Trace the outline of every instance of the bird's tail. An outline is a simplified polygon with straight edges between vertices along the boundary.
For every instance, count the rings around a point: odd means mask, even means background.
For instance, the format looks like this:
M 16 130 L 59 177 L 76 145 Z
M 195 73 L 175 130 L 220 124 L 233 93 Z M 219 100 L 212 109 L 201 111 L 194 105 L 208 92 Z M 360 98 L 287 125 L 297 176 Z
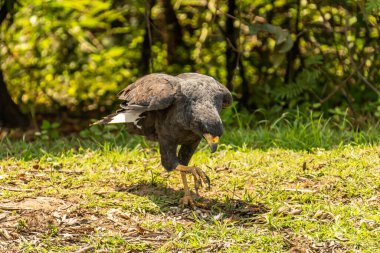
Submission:
M 99 120 L 92 124 L 90 125 L 97 125 L 99 124 L 104 125 L 108 124 L 127 123 L 133 123 L 137 126 L 137 122 L 140 118 L 141 111 L 129 110 L 121 110 L 117 112 L 109 115 L 100 120 Z

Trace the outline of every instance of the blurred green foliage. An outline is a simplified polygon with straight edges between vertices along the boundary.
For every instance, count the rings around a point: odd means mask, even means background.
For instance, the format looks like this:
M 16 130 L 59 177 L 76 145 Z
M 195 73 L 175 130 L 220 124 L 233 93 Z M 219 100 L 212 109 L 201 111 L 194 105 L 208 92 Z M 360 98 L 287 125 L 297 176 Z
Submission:
M 52 123 L 46 120 L 43 120 L 40 129 L 41 127 L 41 131 L 40 132 L 36 132 L 35 135 L 43 140 L 54 140 L 58 139 L 60 135 L 59 134 L 58 129 L 60 126 L 61 125 L 57 122 L 54 122 Z
M 141 39 L 141 31 L 127 27 L 112 28 L 112 22 L 120 20 L 126 22 L 123 14 L 127 12 L 131 14 L 138 13 L 138 6 L 132 6 L 136 10 L 112 10 L 110 1 L 51 1 L 40 0 L 36 1 L 25 1 L 15 17 L 12 25 L 7 26 L 2 35 L 4 39 L 2 50 L 5 60 L 3 67 L 8 78 L 8 83 L 13 95 L 19 102 L 31 106 L 41 106 L 46 109 L 56 110 L 58 106 L 76 107 L 82 105 L 91 107 L 107 104 L 107 95 L 109 103 L 110 94 L 114 94 L 123 83 L 128 84 L 137 73 L 134 71 L 139 55 L 136 51 Z M 112 34 L 122 34 L 128 37 L 128 43 L 122 46 L 114 45 Z
M 144 63 L 149 72 L 165 72 L 175 74 L 188 71 L 194 71 L 211 75 L 225 84 L 227 75 L 225 50 L 232 45 L 226 38 L 225 27 L 229 11 L 227 1 L 159 0 L 136 1 L 94 0 L 22 0 L 13 18 L 2 24 L 0 50 L 1 63 L 11 95 L 24 111 L 32 113 L 49 113 L 65 110 L 73 112 L 102 111 L 111 109 L 116 102 L 114 94 L 144 74 Z M 237 0 L 233 12 L 234 28 L 238 35 L 235 52 L 242 63 L 234 69 L 233 90 L 237 102 L 232 110 L 242 110 L 263 120 L 271 114 L 277 118 L 286 110 L 315 111 L 314 115 L 317 119 L 322 115 L 347 115 L 357 124 L 380 117 L 380 102 L 379 98 L 380 82 L 379 68 L 380 6 L 378 0 L 358 1 L 327 1 L 315 0 L 277 1 L 261 0 L 255 1 Z M 181 33 L 171 34 L 176 31 L 167 16 L 168 2 L 175 13 Z M 174 45 L 177 51 L 172 51 L 169 45 Z

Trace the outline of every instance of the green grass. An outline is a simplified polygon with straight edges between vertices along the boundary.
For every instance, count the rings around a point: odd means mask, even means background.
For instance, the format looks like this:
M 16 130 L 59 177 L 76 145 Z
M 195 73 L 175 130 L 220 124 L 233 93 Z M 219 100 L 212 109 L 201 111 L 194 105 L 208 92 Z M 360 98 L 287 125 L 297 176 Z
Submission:
M 380 247 L 380 151 L 378 132 L 370 130 L 364 132 L 354 131 L 342 131 L 325 122 L 305 122 L 290 121 L 268 125 L 259 126 L 254 130 L 227 130 L 217 153 L 211 154 L 203 143 L 190 163 L 202 168 L 211 177 L 212 187 L 210 191 L 202 190 L 200 201 L 207 207 L 198 210 L 178 209 L 178 202 L 183 194 L 180 176 L 176 173 L 167 173 L 161 166 L 157 146 L 139 137 L 133 137 L 114 127 L 102 129 L 96 127 L 82 132 L 80 137 L 74 136 L 52 140 L 38 140 L 31 142 L 3 139 L 0 144 L 0 250 L 31 252 L 72 252 L 87 247 L 90 252 L 203 252 L 307 252 L 376 252 Z

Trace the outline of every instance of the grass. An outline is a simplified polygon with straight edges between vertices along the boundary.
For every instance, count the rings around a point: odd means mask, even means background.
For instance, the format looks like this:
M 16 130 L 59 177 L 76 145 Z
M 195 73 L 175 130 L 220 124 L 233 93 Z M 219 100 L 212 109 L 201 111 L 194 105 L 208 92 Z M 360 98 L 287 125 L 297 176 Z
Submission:
M 193 158 L 191 163 L 204 169 L 211 179 L 212 187 L 210 191 L 202 190 L 200 201 L 205 204 L 205 208 L 194 210 L 178 208 L 178 202 L 183 194 L 180 176 L 176 173 L 167 173 L 161 166 L 157 146 L 139 137 L 133 137 L 114 127 L 103 129 L 94 127 L 82 132 L 80 137 L 76 136 L 31 142 L 3 139 L 0 143 L 0 251 L 11 252 L 74 252 L 80 250 L 85 252 L 304 252 L 376 252 L 380 247 L 380 150 L 378 133 L 374 130 L 364 131 L 342 131 L 323 121 L 300 122 L 282 120 L 274 125 L 259 126 L 254 130 L 227 130 L 217 153 L 211 154 L 204 143 Z

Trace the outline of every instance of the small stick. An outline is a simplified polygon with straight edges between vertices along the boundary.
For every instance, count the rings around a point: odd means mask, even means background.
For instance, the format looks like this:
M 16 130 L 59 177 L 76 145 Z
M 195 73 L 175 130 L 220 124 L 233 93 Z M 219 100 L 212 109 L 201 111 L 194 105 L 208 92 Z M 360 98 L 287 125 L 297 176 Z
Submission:
M 308 193 L 314 193 L 318 192 L 318 190 L 304 189 L 296 189 L 290 188 L 286 188 L 282 190 L 287 191 L 297 192 Z
M 17 210 L 34 210 L 31 208 L 23 208 L 11 206 L 1 206 L 0 204 L 0 210 L 10 210 L 8 211 Z
M 95 247 L 93 246 L 87 246 L 85 247 L 80 249 L 74 252 L 75 253 L 83 253 L 91 251 L 95 249 Z
M 1 186 L 0 185 L 0 189 L 5 190 L 11 191 L 22 192 L 31 192 L 36 190 L 34 189 L 26 189 L 16 188 L 12 188 Z

